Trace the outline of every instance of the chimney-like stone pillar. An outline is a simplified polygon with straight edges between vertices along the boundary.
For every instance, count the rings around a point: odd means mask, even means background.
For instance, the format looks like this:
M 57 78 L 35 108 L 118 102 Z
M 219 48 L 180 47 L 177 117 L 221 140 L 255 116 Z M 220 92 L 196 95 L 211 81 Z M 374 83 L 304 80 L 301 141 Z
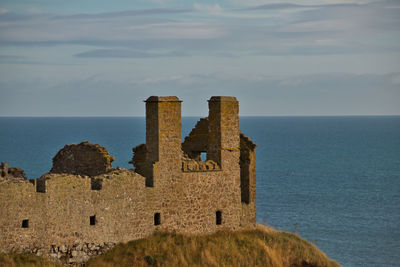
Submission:
M 178 156 L 180 150 L 181 151 L 181 101 L 175 96 L 167 96 L 163 97 L 157 96 L 151 96 L 146 101 L 146 143 L 148 155 L 148 159 L 154 161 L 152 162 L 168 160 L 169 161 Z
M 182 141 L 181 132 L 181 101 L 175 96 L 151 96 L 146 101 L 146 134 L 147 160 L 153 163 L 157 162 L 161 169 L 177 170 L 181 170 L 181 157 L 182 153 L 181 146 Z M 153 181 L 151 181 L 146 183 L 151 186 L 152 186 Z
M 209 137 L 208 144 L 207 159 L 216 161 L 222 168 L 229 167 L 236 167 L 239 162 L 240 140 L 239 115 L 239 104 L 235 97 L 225 96 L 213 96 L 209 101 Z

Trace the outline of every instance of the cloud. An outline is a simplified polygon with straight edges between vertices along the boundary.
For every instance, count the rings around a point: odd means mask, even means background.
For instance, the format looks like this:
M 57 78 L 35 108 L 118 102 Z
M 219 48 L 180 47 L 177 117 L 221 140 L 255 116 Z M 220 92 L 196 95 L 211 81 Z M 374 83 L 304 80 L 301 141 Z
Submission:
M 38 65 L 45 64 L 42 62 L 37 60 L 33 60 L 29 58 L 24 56 L 12 55 L 0 55 L 0 64 L 23 64 Z
M 340 2 L 334 1 L 330 3 L 328 3 L 315 5 L 305 5 L 290 3 L 278 3 L 264 4 L 243 9 L 245 10 L 272 10 L 291 9 L 308 9 L 323 8 L 327 8 L 348 7 L 356 7 L 360 5 L 360 4 L 353 3 L 350 1 Z
M 0 55 L 0 64 L 12 64 L 25 63 L 29 63 L 29 59 L 28 61 L 27 58 L 21 56 L 13 55 Z
M 97 50 L 93 50 L 77 54 L 74 56 L 80 57 L 84 57 L 91 58 L 89 57 L 100 58 L 148 58 L 169 57 L 178 57 L 185 56 L 187 55 L 183 52 L 176 51 L 166 52 L 150 52 L 138 51 L 122 49 L 95 49 Z
M 80 15 L 76 18 L 67 18 L 59 17 L 55 20 L 54 16 L 48 15 L 35 16 L 31 15 L 6 14 L 0 17 L 0 43 L 7 44 L 22 44 L 41 43 L 46 44 L 50 42 L 57 43 L 78 43 L 87 44 L 99 42 L 111 42 L 141 40 L 151 39 L 151 40 L 174 39 L 201 39 L 214 38 L 223 34 L 223 30 L 216 25 L 205 21 L 179 21 L 166 18 L 145 18 L 133 16 L 118 17 L 114 13 L 95 15 L 97 19 L 92 19 L 92 15 L 81 17 Z
M 396 74 L 392 76 L 392 80 L 393 84 L 400 86 L 400 74 Z
M 217 15 L 221 14 L 223 11 L 223 10 L 219 4 L 212 4 L 214 5 L 206 4 L 201 4 L 196 2 L 195 4 L 194 2 L 194 9 L 198 11 L 206 13 L 206 14 Z
M 70 15 L 36 14 L 23 15 L 8 12 L 0 15 L 0 45 L 7 46 L 85 45 L 93 48 L 69 54 L 81 58 L 109 57 L 120 58 L 140 58 L 196 56 L 233 57 L 271 55 L 281 56 L 288 55 L 322 55 L 368 53 L 391 53 L 400 51 L 398 43 L 400 24 L 397 8 L 390 8 L 399 5 L 396 1 L 383 0 L 379 2 L 357 2 L 346 3 L 335 1 L 316 1 L 312 4 L 276 3 L 241 9 L 229 9 L 217 4 L 211 5 L 194 3 L 193 9 L 158 9 L 136 10 L 95 14 L 74 14 Z
M 143 116 L 143 105 L 141 101 L 151 95 L 176 95 L 183 99 L 183 116 L 196 116 L 207 113 L 203 104 L 199 104 L 199 99 L 207 100 L 212 95 L 235 95 L 241 102 L 240 115 L 337 115 L 400 114 L 400 107 L 397 102 L 400 97 L 400 89 L 397 81 L 400 73 L 396 73 L 384 75 L 364 74 L 360 75 L 340 73 L 327 73 L 296 76 L 234 75 L 226 74 L 190 75 L 161 75 L 145 78 L 127 78 L 110 80 L 102 76 L 96 76 L 61 82 L 50 86 L 45 80 L 37 81 L 1 81 L 2 94 L 8 97 L 0 99 L 0 115 L 65 116 Z
M 224 35 L 224 30 L 217 25 L 212 23 L 204 22 L 188 22 L 171 22 L 148 24 L 144 31 L 142 26 L 141 28 L 135 27 L 131 27 L 130 30 L 137 31 L 148 34 L 147 36 L 152 39 L 207 39 L 218 38 Z
M 21 59 L 24 57 L 13 55 L 0 55 L 0 61 L 3 60 L 16 60 Z
M 183 9 L 161 8 L 155 9 L 131 10 L 125 11 L 113 12 L 93 14 L 86 14 L 64 15 L 55 15 L 50 18 L 54 20 L 58 20 L 71 19 L 71 20 L 80 19 L 86 20 L 93 19 L 106 19 L 126 17 L 148 16 L 155 15 L 171 15 L 184 13 L 188 13 L 192 11 L 191 9 Z
M 206 100 L 212 95 L 236 95 L 241 102 L 241 115 L 302 115 L 365 114 L 400 114 L 398 102 L 400 98 L 399 78 L 400 32 L 399 2 L 386 0 L 378 1 L 345 1 L 301 0 L 284 3 L 276 1 L 261 2 L 248 6 L 248 2 L 231 7 L 226 4 L 205 4 L 199 1 L 186 9 L 149 9 L 91 14 L 18 14 L 10 12 L 0 12 L 0 44 L 2 51 L 0 58 L 0 88 L 2 95 L 0 99 L 0 115 L 62 115 L 67 116 L 116 115 L 143 115 L 143 100 L 150 95 L 177 95 L 184 100 L 184 115 L 197 115 L 205 111 L 203 103 L 197 104 L 200 98 Z M 344 70 L 350 73 L 337 73 Z
M 292 5 L 324 5 L 347 4 L 364 4 L 376 1 L 377 0 L 287 0 L 283 3 L 279 0 L 269 0 L 267 5 L 265 0 L 249 0 L 245 1 L 235 0 L 231 0 L 228 2 L 230 2 L 234 5 L 239 6 L 256 7 L 258 6 L 263 7 L 261 6 L 276 5 L 278 8 L 281 4 L 284 7 L 286 4 L 289 8 Z

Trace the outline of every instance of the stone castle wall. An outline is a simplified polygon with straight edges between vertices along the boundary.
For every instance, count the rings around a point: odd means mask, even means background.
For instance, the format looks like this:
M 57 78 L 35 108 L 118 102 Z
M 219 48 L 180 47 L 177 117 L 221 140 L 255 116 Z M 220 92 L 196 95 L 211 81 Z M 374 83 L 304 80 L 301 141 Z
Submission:
M 150 97 L 146 102 L 146 143 L 134 148 L 135 154 L 132 161 L 137 170 L 129 170 L 111 167 L 111 160 L 104 164 L 101 158 L 112 159 L 103 148 L 87 143 L 72 146 L 74 153 L 86 148 L 92 152 L 95 146 L 101 155 L 89 153 L 95 160 L 86 159 L 90 162 L 100 162 L 98 169 L 92 165 L 66 163 L 57 155 L 56 163 L 63 168 L 63 173 L 49 173 L 36 180 L 10 179 L 0 179 L 0 251 L 27 251 L 56 258 L 68 263 L 82 262 L 118 243 L 149 236 L 155 231 L 172 231 L 191 234 L 205 234 L 224 229 L 235 230 L 254 227 L 256 222 L 255 173 L 255 145 L 246 137 L 240 134 L 238 112 L 238 103 L 234 97 L 212 97 L 209 102 L 210 113 L 208 118 L 200 120 L 183 144 L 181 142 L 181 101 L 175 97 Z M 201 162 L 200 153 L 207 153 L 207 160 Z M 71 151 L 67 145 L 65 156 Z M 87 176 L 87 170 L 96 175 Z

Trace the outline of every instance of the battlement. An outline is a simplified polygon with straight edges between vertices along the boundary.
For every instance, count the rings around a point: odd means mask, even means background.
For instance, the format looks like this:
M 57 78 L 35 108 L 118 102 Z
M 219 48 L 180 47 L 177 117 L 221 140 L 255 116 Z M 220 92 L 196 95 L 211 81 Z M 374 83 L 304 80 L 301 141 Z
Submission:
M 70 263 L 82 262 L 117 243 L 145 237 L 159 230 L 193 234 L 207 234 L 222 229 L 236 230 L 254 228 L 256 223 L 256 203 L 255 144 L 239 130 L 239 104 L 235 97 L 215 96 L 208 101 L 209 117 L 200 119 L 182 144 L 181 129 L 181 100 L 174 96 L 151 96 L 146 101 L 146 143 L 134 147 L 131 162 L 135 168 L 131 170 L 112 167 L 113 158 L 105 147 L 87 142 L 67 145 L 54 156 L 52 170 L 38 179 L 26 180 L 21 169 L 8 167 L 8 163 L 3 163 L 0 168 L 0 252 L 26 251 L 44 255 Z

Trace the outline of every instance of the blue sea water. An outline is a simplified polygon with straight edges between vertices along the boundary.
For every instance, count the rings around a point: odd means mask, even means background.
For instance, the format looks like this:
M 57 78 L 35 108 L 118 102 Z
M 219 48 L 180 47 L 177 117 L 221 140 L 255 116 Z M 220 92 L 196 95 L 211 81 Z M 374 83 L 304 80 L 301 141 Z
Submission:
M 279 229 L 294 232 L 314 243 L 330 257 L 336 260 L 343 266 L 399 266 L 400 260 L 400 116 L 390 116 L 386 117 L 241 117 L 241 130 L 257 144 L 257 220 Z M 39 177 L 44 173 L 50 170 L 52 157 L 66 144 L 77 143 L 87 140 L 105 146 L 116 159 L 112 165 L 132 169 L 128 162 L 132 156 L 131 148 L 145 141 L 145 119 L 140 117 L 104 118 L 14 118 L 0 117 L 0 161 L 8 161 L 11 166 L 23 168 L 29 178 Z M 199 118 L 183 118 L 183 136 L 187 135 Z

